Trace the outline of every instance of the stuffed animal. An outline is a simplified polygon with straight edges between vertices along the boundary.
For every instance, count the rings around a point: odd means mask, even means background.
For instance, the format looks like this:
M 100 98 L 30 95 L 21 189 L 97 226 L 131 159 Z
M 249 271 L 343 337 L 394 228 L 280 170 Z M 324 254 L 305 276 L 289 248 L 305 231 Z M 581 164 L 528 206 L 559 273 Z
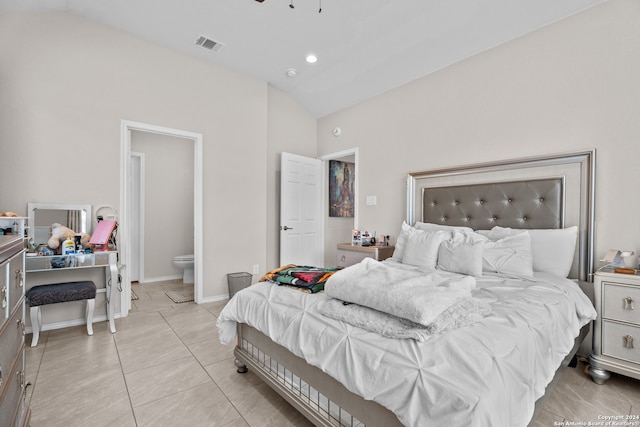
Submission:
M 79 235 L 81 236 L 81 243 L 83 247 L 88 247 L 91 236 L 85 233 L 77 233 L 69 228 L 58 223 L 54 223 L 52 226 L 52 234 L 48 242 L 48 247 L 55 250 L 59 247 L 62 242 L 68 239 L 74 240 L 74 236 Z

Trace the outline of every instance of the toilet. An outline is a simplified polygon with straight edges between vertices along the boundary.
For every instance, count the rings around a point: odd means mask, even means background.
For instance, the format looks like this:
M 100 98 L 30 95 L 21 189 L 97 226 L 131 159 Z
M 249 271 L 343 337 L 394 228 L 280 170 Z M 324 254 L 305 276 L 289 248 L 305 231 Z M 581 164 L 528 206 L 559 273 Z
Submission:
M 186 255 L 177 256 L 173 258 L 173 262 L 176 267 L 183 270 L 183 283 L 194 283 L 194 254 Z

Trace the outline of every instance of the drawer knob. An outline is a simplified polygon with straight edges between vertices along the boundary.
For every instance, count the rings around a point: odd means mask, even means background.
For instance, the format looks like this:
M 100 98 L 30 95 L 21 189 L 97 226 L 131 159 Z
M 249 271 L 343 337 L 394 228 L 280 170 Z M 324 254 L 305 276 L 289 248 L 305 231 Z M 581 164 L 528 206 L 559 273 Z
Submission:
M 633 302 L 634 302 L 632 297 L 628 297 L 624 298 L 624 309 L 627 310 L 634 310 L 635 308 L 633 304 Z
M 346 261 L 346 257 L 345 255 L 341 255 L 340 261 L 341 260 L 342 262 Z
M 626 348 L 633 349 L 634 347 L 633 342 L 634 340 L 632 336 L 631 335 L 627 335 L 623 337 L 624 341 L 624 347 Z

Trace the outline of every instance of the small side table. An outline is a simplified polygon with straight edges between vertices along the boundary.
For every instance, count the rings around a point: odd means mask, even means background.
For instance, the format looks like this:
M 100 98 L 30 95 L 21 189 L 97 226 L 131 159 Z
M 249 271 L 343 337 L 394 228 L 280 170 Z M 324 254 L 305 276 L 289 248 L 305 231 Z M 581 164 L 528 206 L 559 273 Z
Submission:
M 623 274 L 615 273 L 611 268 L 596 272 L 594 283 L 594 301 L 598 316 L 594 322 L 593 337 L 593 351 L 589 359 L 589 372 L 596 384 L 603 384 L 610 376 L 610 371 L 638 379 L 640 379 L 640 274 Z
M 395 249 L 395 246 L 358 246 L 347 243 L 342 243 L 337 245 L 337 266 L 343 268 L 360 262 L 365 258 L 372 258 L 379 261 L 386 259 L 392 256 Z

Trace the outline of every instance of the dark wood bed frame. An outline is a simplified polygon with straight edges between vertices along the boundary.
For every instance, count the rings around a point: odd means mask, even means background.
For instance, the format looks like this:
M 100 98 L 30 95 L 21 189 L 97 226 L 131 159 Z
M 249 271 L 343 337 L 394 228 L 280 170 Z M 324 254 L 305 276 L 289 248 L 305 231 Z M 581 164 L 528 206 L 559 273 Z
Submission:
M 477 229 L 487 229 L 497 225 L 519 228 L 559 228 L 576 225 L 579 229 L 576 256 L 570 277 L 575 278 L 585 293 L 592 298 L 591 275 L 593 268 L 595 149 L 578 152 L 531 158 L 527 158 L 420 172 L 409 172 L 407 182 L 407 223 L 412 224 L 416 221 L 432 222 L 451 225 L 465 225 Z M 337 381 L 246 324 L 239 324 L 235 355 L 238 372 L 245 372 L 249 367 L 269 385 L 314 424 L 318 426 L 402 426 L 393 413 L 375 402 L 366 400 L 348 390 Z M 545 395 L 537 401 L 533 419 L 541 408 L 560 371 L 568 365 L 590 332 L 591 324 L 587 324 L 581 331 L 571 351 L 560 366 Z M 534 212 L 541 203 L 555 207 Z M 518 206 L 508 209 L 503 206 L 516 201 Z

